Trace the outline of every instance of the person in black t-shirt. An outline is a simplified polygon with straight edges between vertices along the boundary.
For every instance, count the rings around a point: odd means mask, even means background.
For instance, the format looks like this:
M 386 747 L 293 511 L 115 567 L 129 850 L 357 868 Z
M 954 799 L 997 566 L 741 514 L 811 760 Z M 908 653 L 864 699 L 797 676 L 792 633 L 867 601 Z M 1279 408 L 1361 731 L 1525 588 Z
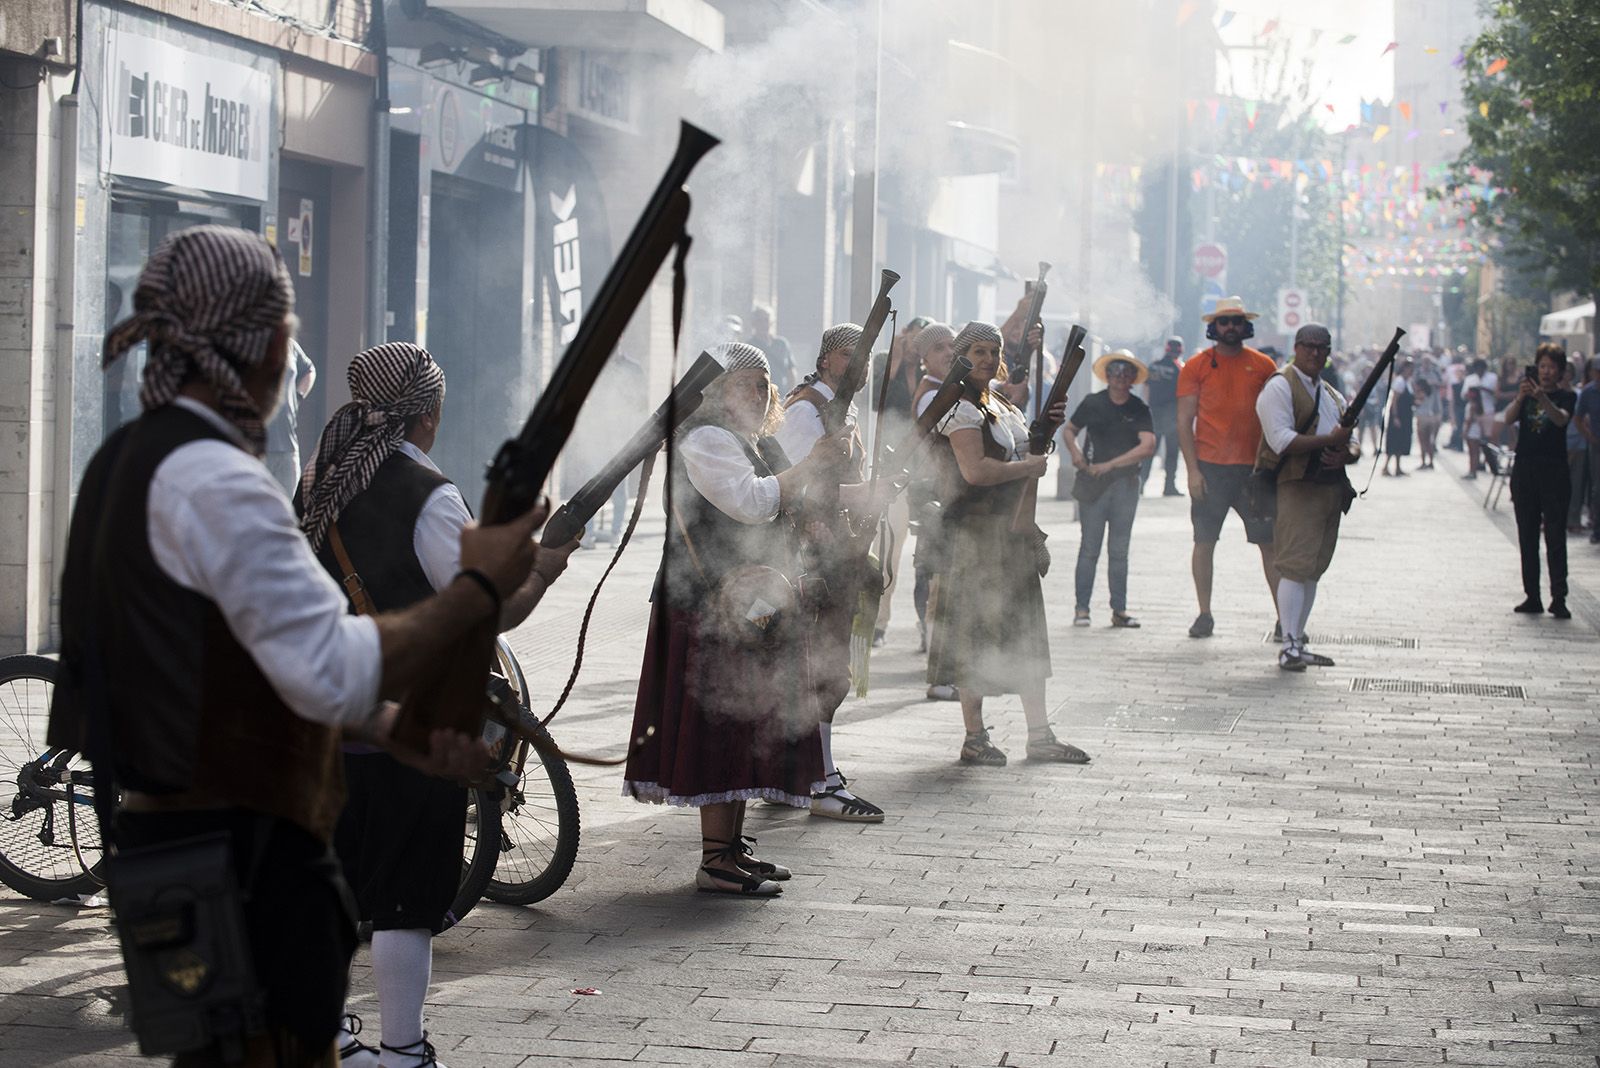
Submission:
M 1558 619 L 1571 619 L 1565 603 L 1567 591 L 1566 526 L 1570 492 L 1570 472 L 1565 440 L 1567 425 L 1576 406 L 1576 394 L 1558 386 L 1566 365 L 1565 350 L 1558 344 L 1547 342 L 1538 346 L 1532 375 L 1523 374 L 1516 397 L 1505 407 L 1499 419 L 1508 426 L 1518 424 L 1516 456 L 1510 483 L 1518 532 L 1525 600 L 1514 608 L 1517 613 L 1536 614 L 1544 612 L 1540 586 L 1539 536 L 1542 521 L 1550 576 L 1551 599 L 1549 611 Z
M 1165 449 L 1164 467 L 1165 479 L 1163 495 L 1171 497 L 1184 495 L 1176 488 L 1175 479 L 1179 460 L 1176 413 L 1178 375 L 1183 363 L 1184 342 L 1181 336 L 1173 335 L 1167 339 L 1163 355 L 1149 366 L 1147 393 L 1157 450 Z M 1148 478 L 1153 466 L 1154 453 L 1140 465 L 1140 480 L 1141 486 Z
M 1127 350 L 1117 350 L 1100 358 L 1094 366 L 1095 375 L 1108 383 L 1108 390 L 1091 394 L 1080 403 L 1065 428 L 1064 438 L 1077 474 L 1072 495 L 1079 501 L 1079 518 L 1082 530 L 1075 580 L 1074 626 L 1089 626 L 1089 605 L 1101 547 L 1108 525 L 1110 529 L 1108 576 L 1113 627 L 1136 628 L 1140 623 L 1128 613 L 1126 596 L 1129 542 L 1143 480 L 1137 477 L 1140 463 L 1154 453 L 1156 440 L 1149 407 L 1130 391 L 1148 377 L 1148 369 Z M 1079 432 L 1087 431 L 1087 452 L 1078 445 Z

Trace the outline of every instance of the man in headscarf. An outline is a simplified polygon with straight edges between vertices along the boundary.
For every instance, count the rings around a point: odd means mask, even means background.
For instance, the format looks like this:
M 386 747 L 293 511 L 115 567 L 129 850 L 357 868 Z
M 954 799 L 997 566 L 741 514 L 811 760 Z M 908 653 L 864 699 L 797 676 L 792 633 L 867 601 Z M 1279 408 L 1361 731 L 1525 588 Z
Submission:
M 287 499 L 262 462 L 266 424 L 281 399 L 292 326 L 292 290 L 282 258 L 260 235 L 216 225 L 175 232 L 157 247 L 139 280 L 132 317 L 112 327 L 104 345 L 107 364 L 143 340 L 150 346 L 140 394 L 144 413 L 109 437 L 87 467 L 69 531 L 62 599 L 62 655 L 48 739 L 89 757 L 117 853 L 109 888 L 120 919 L 160 910 L 194 880 L 237 884 L 241 895 L 217 913 L 197 913 L 194 941 L 161 952 L 185 951 L 216 971 L 212 983 L 192 1000 L 194 1038 L 173 1042 L 171 1029 L 141 1033 L 147 1052 L 177 1053 L 179 1066 L 223 1063 L 223 1047 L 243 1045 L 247 1063 L 293 1067 L 330 1064 L 355 936 L 330 844 L 344 792 L 337 749 L 342 732 L 388 743 L 398 708 L 379 699 L 405 693 L 441 655 L 522 584 L 539 553 L 531 538 L 543 509 L 499 527 L 463 531 L 460 574 L 440 594 L 404 612 L 356 618 L 302 537 Z M 488 755 L 480 740 L 436 730 L 423 769 L 462 778 L 482 768 Z M 145 947 L 127 939 L 132 1020 L 148 1023 L 150 1005 L 171 1003 Z M 248 945 L 250 975 L 212 950 L 230 923 Z M 225 842 L 225 852 L 197 850 L 196 839 Z M 226 869 L 207 870 L 208 859 L 220 856 Z
M 409 342 L 388 342 L 354 356 L 347 373 L 352 400 L 333 415 L 304 474 L 298 501 L 306 534 L 326 570 L 346 590 L 358 612 L 400 610 L 429 597 L 459 571 L 459 539 L 471 516 L 458 490 L 429 459 L 443 417 L 446 377 L 429 352 Z M 469 792 L 463 786 L 424 775 L 377 749 L 347 746 L 343 762 L 350 795 L 336 830 L 335 845 L 362 918 L 373 924 L 372 959 L 381 1017 L 381 1053 L 357 1039 L 359 1019 L 348 1013 L 340 1037 L 341 1063 L 348 1066 L 422 1066 L 436 1063 L 422 1018 L 431 972 L 431 939 L 445 929 L 459 882 Z M 520 624 L 563 570 L 576 544 L 544 551 L 528 580 L 507 599 L 501 615 L 502 630 Z
M 919 654 L 928 652 L 932 613 L 930 607 L 937 595 L 938 575 L 943 569 L 946 556 L 942 525 L 942 511 L 945 500 L 958 486 L 959 474 L 954 471 L 955 461 L 945 435 L 930 434 L 918 457 L 914 479 L 906 497 L 917 520 L 918 533 L 914 559 L 915 578 L 914 599 L 920 626 Z M 929 406 L 953 363 L 955 335 L 948 325 L 936 322 L 926 325 L 911 341 L 912 350 L 923 366 L 924 374 L 912 397 L 913 416 L 919 419 Z M 929 683 L 927 697 L 934 700 L 958 700 L 957 690 L 947 679 Z
M 808 549 L 808 568 L 826 576 L 827 591 L 807 639 L 813 697 L 818 707 L 826 784 L 823 790 L 812 795 L 812 815 L 854 822 L 882 822 L 884 811 L 852 793 L 834 760 L 831 745 L 832 723 L 850 688 L 851 632 L 858 602 L 861 575 L 845 573 L 844 532 L 838 511 L 826 516 L 807 511 L 804 516 Z M 863 335 L 861 326 L 844 322 L 827 329 L 820 343 L 815 368 L 787 397 L 784 421 L 775 436 L 787 457 L 806 457 L 824 434 L 822 411 L 842 382 L 854 350 Z M 852 482 L 859 482 L 862 456 L 855 428 L 856 410 L 852 403 L 847 421 L 853 456 Z

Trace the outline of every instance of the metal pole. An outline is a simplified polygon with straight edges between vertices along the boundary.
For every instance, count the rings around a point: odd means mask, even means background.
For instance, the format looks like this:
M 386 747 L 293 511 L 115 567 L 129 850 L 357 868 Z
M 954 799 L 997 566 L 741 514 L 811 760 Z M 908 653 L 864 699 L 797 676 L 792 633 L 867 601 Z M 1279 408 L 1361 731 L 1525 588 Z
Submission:
M 1169 334 L 1176 327 L 1177 309 L 1177 294 L 1176 290 L 1178 243 L 1178 185 L 1180 165 L 1183 157 L 1183 143 L 1184 123 L 1178 118 L 1181 101 L 1174 101 L 1174 154 L 1168 170 L 1166 215 L 1167 235 L 1165 257 L 1164 288 L 1173 312 L 1168 327 Z M 1182 28 L 1180 24 L 1175 31 L 1176 56 L 1175 61 L 1176 81 L 1181 95 L 1183 84 L 1183 65 Z
M 376 74 L 371 136 L 369 176 L 367 290 L 367 346 L 377 345 L 387 340 L 388 317 L 387 298 L 387 280 L 389 221 L 390 147 L 390 110 L 387 39 L 383 0 L 377 0 L 372 6 L 372 39 L 376 56 Z
M 1338 192 L 1338 264 L 1336 312 L 1334 330 L 1334 348 L 1342 352 L 1342 337 L 1344 321 L 1345 277 L 1345 239 L 1344 194 L 1345 170 L 1348 148 L 1348 133 L 1341 141 L 1337 188 Z
M 852 192 L 852 232 L 849 304 L 851 321 L 861 324 L 866 319 L 877 288 L 875 261 L 876 238 L 879 92 L 881 69 L 880 43 L 882 19 L 882 0 L 867 0 L 861 33 L 857 41 L 856 109 L 853 157 L 855 174 Z

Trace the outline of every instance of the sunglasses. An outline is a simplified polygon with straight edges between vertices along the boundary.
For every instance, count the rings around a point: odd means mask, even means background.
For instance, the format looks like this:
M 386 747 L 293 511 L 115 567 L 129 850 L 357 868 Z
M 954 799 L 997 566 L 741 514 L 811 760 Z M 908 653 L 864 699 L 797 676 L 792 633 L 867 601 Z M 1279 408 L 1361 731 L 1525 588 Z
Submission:
M 1213 321 L 1219 326 L 1234 325 L 1245 325 L 1248 321 L 1247 317 L 1241 315 L 1237 316 L 1230 315 L 1228 316 L 1216 316 Z
M 1321 353 L 1325 354 L 1331 352 L 1331 344 L 1327 343 L 1317 343 L 1299 342 L 1298 345 L 1314 353 Z

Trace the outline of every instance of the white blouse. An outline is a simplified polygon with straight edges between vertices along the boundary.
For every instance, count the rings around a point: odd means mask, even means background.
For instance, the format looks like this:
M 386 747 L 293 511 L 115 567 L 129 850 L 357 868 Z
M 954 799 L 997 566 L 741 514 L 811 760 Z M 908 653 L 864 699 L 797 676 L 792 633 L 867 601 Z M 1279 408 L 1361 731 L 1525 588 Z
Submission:
M 991 395 L 988 408 L 995 418 L 988 426 L 991 438 L 1002 448 L 1006 460 L 1020 459 L 1028 453 L 1028 426 L 1020 411 Z M 940 432 L 949 437 L 956 431 L 966 429 L 983 429 L 988 422 L 982 410 L 971 400 L 962 398 L 940 426 Z
M 771 521 L 778 513 L 780 493 L 777 477 L 758 476 L 737 435 L 721 427 L 703 425 L 692 430 L 679 441 L 676 452 L 694 489 L 721 511 L 740 522 L 753 525 Z

